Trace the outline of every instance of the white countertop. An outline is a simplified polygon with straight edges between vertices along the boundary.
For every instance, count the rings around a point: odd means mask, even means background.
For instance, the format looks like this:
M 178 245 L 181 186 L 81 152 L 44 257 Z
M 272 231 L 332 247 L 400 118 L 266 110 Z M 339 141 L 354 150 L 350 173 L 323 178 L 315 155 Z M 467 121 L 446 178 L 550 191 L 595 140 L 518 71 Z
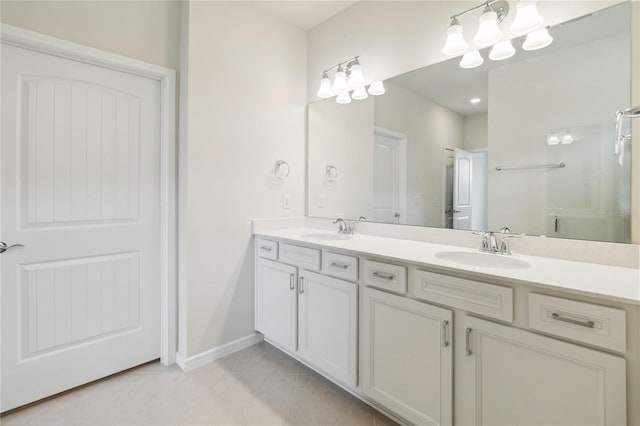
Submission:
M 414 263 L 467 274 L 480 278 L 490 278 L 572 292 L 578 294 L 635 304 L 640 304 L 640 270 L 636 269 L 514 254 L 509 257 L 527 262 L 531 267 L 516 269 L 509 269 L 472 266 L 436 257 L 436 253 L 450 251 L 479 253 L 477 250 L 454 246 L 416 241 L 357 234 L 346 240 L 329 240 L 314 238 L 307 235 L 331 233 L 327 230 L 310 228 L 288 228 L 256 232 L 256 235 L 325 247 L 351 251 L 355 253 L 392 259 L 403 262 Z M 486 256 L 500 256 L 492 253 Z

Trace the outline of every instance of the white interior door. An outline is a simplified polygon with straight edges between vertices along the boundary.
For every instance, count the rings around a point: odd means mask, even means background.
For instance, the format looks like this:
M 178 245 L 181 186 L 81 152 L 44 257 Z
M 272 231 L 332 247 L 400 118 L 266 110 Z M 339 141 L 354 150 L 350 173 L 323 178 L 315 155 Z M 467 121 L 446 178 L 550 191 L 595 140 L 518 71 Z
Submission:
M 406 223 L 406 136 L 384 129 L 376 128 L 374 135 L 374 148 L 373 153 L 374 157 L 373 200 L 373 221 L 388 223 Z
M 454 149 L 454 174 L 453 197 L 453 229 L 471 229 L 472 215 L 472 188 L 473 154 L 464 150 Z
M 2 44 L 2 112 L 0 241 L 26 245 L 0 254 L 2 326 L 2 375 L 1 410 L 5 411 L 159 357 L 160 351 L 160 116 L 160 89 L 158 81 L 13 46 Z

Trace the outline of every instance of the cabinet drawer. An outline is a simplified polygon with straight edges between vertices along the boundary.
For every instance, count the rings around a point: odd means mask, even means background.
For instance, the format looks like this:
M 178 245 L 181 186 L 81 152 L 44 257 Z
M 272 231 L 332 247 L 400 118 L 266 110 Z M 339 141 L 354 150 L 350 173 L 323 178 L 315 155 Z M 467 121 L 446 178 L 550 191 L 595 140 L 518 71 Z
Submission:
M 278 256 L 278 244 L 277 242 L 259 238 L 256 245 L 258 254 L 258 256 L 269 259 L 277 260 Z
M 510 288 L 454 277 L 423 271 L 416 271 L 414 282 L 415 297 L 460 309 L 473 313 L 513 323 L 513 290 Z
M 324 273 L 337 277 L 352 281 L 357 281 L 358 277 L 358 258 L 351 256 L 328 252 L 323 252 L 322 261 L 323 266 L 322 269 Z
M 364 260 L 364 275 L 363 280 L 364 284 L 374 287 L 388 290 L 399 293 L 406 293 L 407 291 L 406 267 L 370 260 Z
M 626 352 L 626 317 L 625 310 L 539 294 L 531 293 L 529 297 L 529 327 L 533 329 L 581 342 L 621 352 Z
M 321 260 L 320 250 L 283 243 L 281 243 L 279 249 L 279 260 L 286 263 L 295 265 L 305 269 L 320 271 L 320 258 Z

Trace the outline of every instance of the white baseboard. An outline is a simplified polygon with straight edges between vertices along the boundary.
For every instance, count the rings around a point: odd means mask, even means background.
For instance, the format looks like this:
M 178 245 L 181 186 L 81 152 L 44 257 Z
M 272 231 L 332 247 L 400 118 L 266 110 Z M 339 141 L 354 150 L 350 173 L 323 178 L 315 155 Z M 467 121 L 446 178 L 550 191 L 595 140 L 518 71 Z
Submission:
M 176 362 L 183 371 L 188 371 L 204 365 L 217 359 L 241 350 L 258 343 L 264 339 L 263 335 L 257 332 L 255 332 L 249 335 L 200 353 L 196 355 L 186 358 L 182 355 L 180 353 L 176 354 Z

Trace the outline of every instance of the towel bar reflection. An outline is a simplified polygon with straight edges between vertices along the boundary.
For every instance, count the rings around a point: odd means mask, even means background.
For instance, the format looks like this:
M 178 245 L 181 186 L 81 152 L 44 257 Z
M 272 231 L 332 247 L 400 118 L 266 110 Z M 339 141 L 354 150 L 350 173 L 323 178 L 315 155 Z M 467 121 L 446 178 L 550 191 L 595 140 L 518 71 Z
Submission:
M 548 169 L 563 168 L 567 167 L 566 163 L 562 162 L 563 163 L 551 164 L 532 165 L 510 166 L 496 166 L 495 169 L 497 171 L 522 170 L 531 169 Z

